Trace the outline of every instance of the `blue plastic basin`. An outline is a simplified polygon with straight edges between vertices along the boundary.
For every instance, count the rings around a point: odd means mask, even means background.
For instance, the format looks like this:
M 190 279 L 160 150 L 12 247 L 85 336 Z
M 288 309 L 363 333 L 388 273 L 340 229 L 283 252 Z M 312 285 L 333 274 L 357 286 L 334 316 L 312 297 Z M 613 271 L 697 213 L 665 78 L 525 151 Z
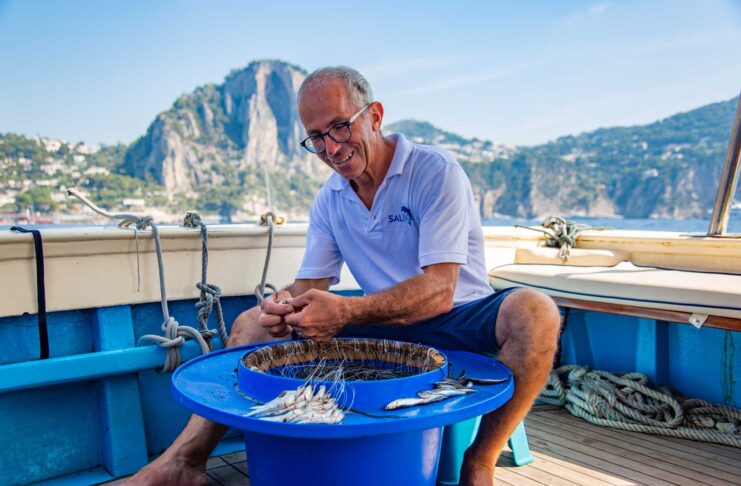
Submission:
M 511 397 L 514 387 L 511 372 L 495 360 L 466 352 L 444 351 L 452 373 L 456 375 L 465 368 L 467 375 L 484 378 L 510 378 L 506 383 L 490 386 L 475 386 L 478 392 L 419 407 L 387 411 L 377 404 L 357 400 L 340 424 L 296 424 L 271 422 L 243 415 L 259 402 L 239 390 L 237 370 L 244 354 L 259 347 L 255 345 L 218 351 L 192 360 L 180 367 L 172 376 L 173 392 L 177 400 L 194 413 L 209 419 L 244 431 L 250 474 L 250 483 L 255 486 L 282 485 L 348 485 L 369 486 L 398 484 L 409 485 L 435 485 L 443 427 L 486 413 L 499 407 Z M 372 382 L 377 388 L 387 391 L 390 381 L 402 381 L 407 378 Z M 373 393 L 372 388 L 363 393 Z

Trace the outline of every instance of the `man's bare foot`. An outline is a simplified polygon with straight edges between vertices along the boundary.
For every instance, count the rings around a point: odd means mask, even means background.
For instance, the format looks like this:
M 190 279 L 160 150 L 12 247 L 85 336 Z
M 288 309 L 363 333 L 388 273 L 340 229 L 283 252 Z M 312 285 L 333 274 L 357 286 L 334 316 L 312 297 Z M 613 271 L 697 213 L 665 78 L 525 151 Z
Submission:
M 459 486 L 494 486 L 494 472 L 492 469 L 484 467 L 479 467 L 477 468 L 463 468 L 460 477 Z
M 167 452 L 142 469 L 123 484 L 127 486 L 207 486 L 206 463 L 195 463 L 181 458 Z
M 494 466 L 476 461 L 468 457 L 464 456 L 464 462 L 461 471 L 459 483 L 459 486 L 494 486 Z

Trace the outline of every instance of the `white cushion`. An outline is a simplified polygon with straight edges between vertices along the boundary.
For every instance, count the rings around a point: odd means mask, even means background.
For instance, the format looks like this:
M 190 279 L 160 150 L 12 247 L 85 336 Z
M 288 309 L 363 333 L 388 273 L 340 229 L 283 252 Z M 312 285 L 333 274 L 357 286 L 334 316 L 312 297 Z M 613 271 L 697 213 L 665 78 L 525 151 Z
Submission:
M 520 286 L 536 288 L 552 296 L 603 302 L 609 302 L 648 308 L 665 309 L 699 314 L 741 318 L 741 275 L 674 270 L 636 266 L 629 262 L 621 262 L 613 266 L 577 266 L 553 264 L 509 264 L 496 267 L 489 272 L 490 282 L 497 289 Z

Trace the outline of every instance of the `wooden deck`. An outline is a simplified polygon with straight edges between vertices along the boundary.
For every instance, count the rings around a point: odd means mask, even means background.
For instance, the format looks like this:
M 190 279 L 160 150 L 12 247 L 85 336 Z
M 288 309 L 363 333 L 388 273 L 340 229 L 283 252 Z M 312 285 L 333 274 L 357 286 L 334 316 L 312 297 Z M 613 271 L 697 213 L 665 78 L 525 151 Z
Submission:
M 565 410 L 545 406 L 535 408 L 526 419 L 527 435 L 535 461 L 527 466 L 518 467 L 513 465 L 511 451 L 505 450 L 497 465 L 495 478 L 498 485 L 581 485 L 590 486 L 613 485 L 741 485 L 741 450 L 729 447 L 602 428 L 571 416 Z M 244 451 L 210 459 L 208 466 L 209 484 L 217 486 L 249 485 L 249 473 Z
M 553 407 L 541 407 L 532 411 L 526 420 L 527 433 L 532 453 L 536 460 L 530 465 L 519 467 L 513 465 L 510 451 L 504 452 L 498 463 L 495 475 L 497 484 L 523 485 L 631 485 L 639 484 L 654 485 L 741 485 L 741 450 L 729 447 L 637 433 L 599 427 L 572 416 L 564 410 Z

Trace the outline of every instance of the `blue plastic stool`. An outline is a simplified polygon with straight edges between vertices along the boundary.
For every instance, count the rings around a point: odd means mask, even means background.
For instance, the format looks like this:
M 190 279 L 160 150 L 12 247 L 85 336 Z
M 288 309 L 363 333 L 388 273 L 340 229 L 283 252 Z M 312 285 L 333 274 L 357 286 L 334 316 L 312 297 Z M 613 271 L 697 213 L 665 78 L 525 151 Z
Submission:
M 464 453 L 471 444 L 478 430 L 481 420 L 481 416 L 445 427 L 443 437 L 437 479 L 438 485 L 458 485 L 460 477 L 460 471 L 463 461 Z M 508 444 L 513 453 L 514 462 L 518 467 L 531 463 L 534 459 L 530 452 L 523 421 L 521 422 L 508 440 Z

